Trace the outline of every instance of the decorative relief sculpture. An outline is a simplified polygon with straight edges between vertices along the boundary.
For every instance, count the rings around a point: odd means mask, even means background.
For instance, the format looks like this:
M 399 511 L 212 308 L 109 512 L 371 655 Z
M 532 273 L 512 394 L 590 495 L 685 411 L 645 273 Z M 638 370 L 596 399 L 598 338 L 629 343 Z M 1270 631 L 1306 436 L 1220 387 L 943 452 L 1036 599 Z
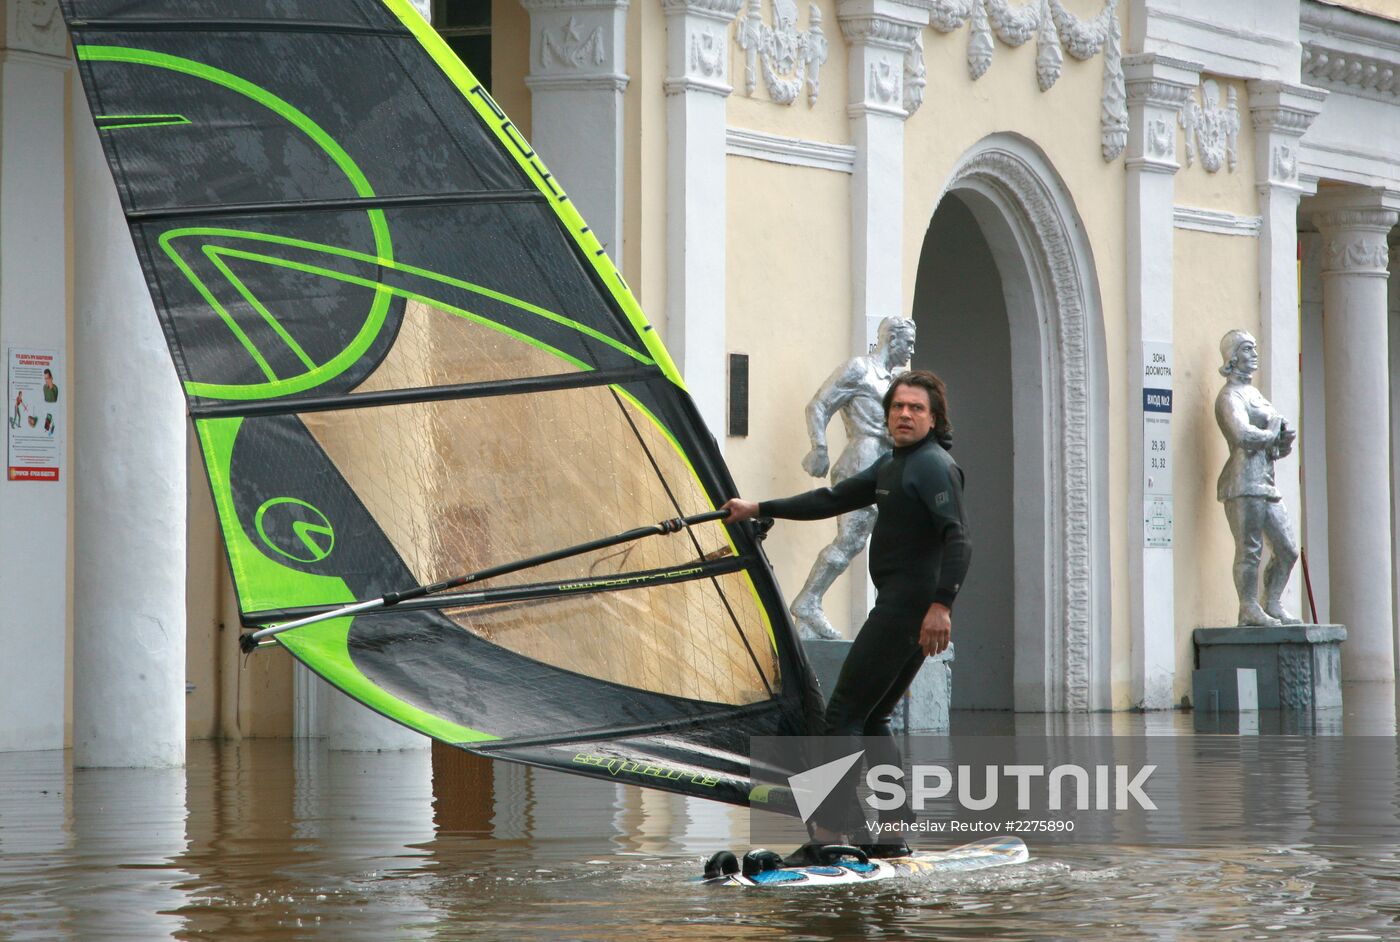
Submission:
M 870 86 L 869 93 L 871 98 L 885 104 L 890 104 L 898 100 L 902 103 L 901 86 L 902 73 L 895 72 L 893 65 L 888 62 L 880 62 L 870 64 Z
M 824 477 L 828 471 L 833 485 L 863 470 L 893 447 L 885 424 L 882 400 L 893 376 L 907 369 L 915 345 L 915 324 L 908 318 L 891 316 L 880 321 L 876 349 L 869 355 L 852 358 L 833 372 L 806 406 L 806 419 L 812 448 L 801 463 L 805 471 L 815 477 Z M 836 639 L 843 637 L 831 626 L 822 609 L 822 596 L 866 544 L 878 514 L 873 505 L 839 517 L 837 538 L 821 551 L 804 585 L 789 607 L 803 637 Z M 826 443 L 826 427 L 836 412 L 842 415 L 847 444 L 833 467 L 830 463 Z
M 1227 379 L 1215 402 L 1215 417 L 1231 451 L 1217 483 L 1217 499 L 1222 502 L 1236 546 L 1233 574 L 1239 601 L 1239 625 L 1268 626 L 1299 623 L 1297 617 L 1283 610 L 1281 599 L 1299 552 L 1289 519 L 1274 480 L 1274 462 L 1290 454 L 1296 433 L 1251 382 L 1259 366 L 1256 340 L 1245 330 L 1230 330 L 1222 339 L 1220 349 L 1224 363 L 1218 370 Z M 1259 575 L 1263 546 L 1267 542 L 1272 553 L 1263 578 L 1262 608 Z
M 1389 261 L 1389 251 L 1385 240 L 1367 232 L 1337 233 L 1324 242 L 1324 272 L 1360 271 L 1365 272 L 1385 272 Z M 1357 214 L 1360 221 L 1369 222 L 1369 217 Z M 1346 213 L 1333 213 L 1334 217 L 1345 218 Z
M 1356 53 L 1327 48 L 1312 42 L 1304 42 L 1301 65 L 1303 74 L 1317 84 L 1341 87 L 1353 92 L 1369 93 L 1386 99 L 1400 96 L 1400 73 L 1390 61 Z
M 905 54 L 903 63 L 904 79 L 903 105 L 907 114 L 912 115 L 922 104 L 924 90 L 927 84 L 927 72 L 923 62 L 923 46 L 921 34 L 916 33 L 914 41 Z
M 57 0 L 13 0 L 11 17 L 10 44 L 14 47 L 45 54 L 62 55 L 66 53 L 66 35 Z
M 1297 156 L 1293 147 L 1283 144 L 1274 146 L 1272 153 L 1273 161 L 1273 174 L 1275 179 L 1281 182 L 1291 182 L 1297 179 Z
M 580 69 L 589 66 L 601 66 L 605 60 L 605 43 L 601 27 L 596 27 L 585 37 L 577 18 L 571 16 L 568 24 L 559 30 L 560 35 L 557 40 L 548 29 L 541 31 L 541 67 L 547 68 L 554 64 L 568 68 Z
M 1170 122 L 1165 119 L 1155 118 L 1149 120 L 1148 125 L 1147 143 L 1150 154 L 1158 158 L 1173 158 L 1175 150 L 1175 135 L 1174 130 Z
M 819 73 L 828 56 L 828 44 L 821 27 L 822 16 L 816 4 L 809 5 L 809 29 L 800 32 L 796 27 L 797 9 L 795 0 L 772 0 L 775 26 L 770 26 L 763 22 L 760 10 L 762 0 L 749 0 L 747 15 L 739 24 L 735 42 L 746 52 L 745 92 L 752 97 L 757 84 L 757 71 L 760 61 L 765 84 L 772 100 L 788 106 L 795 101 L 804 84 L 808 87 L 808 105 L 815 104 L 820 90 Z
M 1103 52 L 1105 68 L 1101 106 L 1101 136 L 1104 161 L 1112 161 L 1122 154 L 1127 141 L 1127 107 L 1121 58 L 1121 30 L 1116 14 L 1118 0 L 1106 0 L 1102 10 L 1092 21 L 1082 21 L 1068 12 L 1060 0 L 1033 0 L 1017 8 L 1008 0 L 926 0 L 921 4 L 929 9 L 930 24 L 941 32 L 950 33 L 970 22 L 970 35 L 967 52 L 968 72 L 975 81 L 989 70 L 994 52 L 993 36 L 1010 46 L 1020 46 L 1034 37 L 1037 42 L 1036 71 L 1040 89 L 1047 92 L 1061 76 L 1063 62 L 1062 49 L 1081 62 Z
M 1221 106 L 1218 82 L 1207 78 L 1201 85 L 1201 100 L 1188 99 L 1178 117 L 1185 132 L 1187 165 L 1191 166 L 1198 152 L 1203 166 L 1210 174 L 1219 171 L 1224 161 L 1228 161 L 1229 172 L 1235 171 L 1238 160 L 1238 137 L 1240 118 L 1235 87 L 1227 87 L 1226 105 Z
M 691 69 L 709 78 L 723 76 L 726 71 L 726 65 L 724 52 L 725 38 L 708 30 L 691 35 Z

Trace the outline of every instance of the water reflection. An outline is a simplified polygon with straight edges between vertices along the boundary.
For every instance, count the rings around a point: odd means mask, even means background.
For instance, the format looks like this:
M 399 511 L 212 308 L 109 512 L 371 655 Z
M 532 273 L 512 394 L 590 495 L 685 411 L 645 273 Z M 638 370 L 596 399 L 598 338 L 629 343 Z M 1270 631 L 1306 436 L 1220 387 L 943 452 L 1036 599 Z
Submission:
M 691 880 L 704 856 L 723 846 L 739 849 L 747 842 L 747 817 L 740 809 L 489 761 L 451 749 L 402 753 L 332 753 L 316 742 L 191 743 L 188 769 L 165 773 L 144 770 L 73 770 L 62 752 L 0 755 L 0 940 L 333 939 L 1400 939 L 1400 860 L 1396 850 L 1352 829 L 1354 821 L 1400 820 L 1394 740 L 1356 775 L 1366 783 L 1314 769 L 1316 745 L 1273 735 L 1194 732 L 1190 715 L 1166 714 L 1151 719 L 1120 715 L 955 717 L 954 734 L 1176 737 L 1176 745 L 1228 747 L 1236 756 L 1233 766 L 1210 749 L 1201 750 L 1204 776 L 1177 786 L 1192 803 L 1236 819 L 1274 809 L 1306 809 L 1311 826 L 1298 823 L 1268 839 L 1212 847 L 1137 846 L 1128 842 L 1032 846 L 1035 858 L 1026 866 L 953 878 L 802 893 L 746 892 L 707 887 Z M 1376 734 L 1387 721 L 1353 711 L 1351 698 L 1340 731 Z M 1238 774 L 1240 754 L 1266 752 L 1275 775 L 1264 778 Z M 1365 745 L 1354 735 L 1336 736 L 1336 723 L 1313 728 L 1313 738 Z

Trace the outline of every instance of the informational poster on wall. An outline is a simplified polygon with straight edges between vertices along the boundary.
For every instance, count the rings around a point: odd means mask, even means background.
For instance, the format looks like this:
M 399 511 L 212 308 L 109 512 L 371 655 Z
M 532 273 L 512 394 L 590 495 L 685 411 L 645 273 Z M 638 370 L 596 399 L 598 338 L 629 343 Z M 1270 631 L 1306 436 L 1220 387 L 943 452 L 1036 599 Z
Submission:
M 56 352 L 12 345 L 7 350 L 7 479 L 13 481 L 57 482 L 63 477 L 65 399 L 67 393 L 62 357 Z
M 1169 548 L 1172 544 L 1172 471 L 1171 448 L 1172 379 L 1172 344 L 1159 342 L 1144 342 L 1143 404 L 1144 545 L 1149 548 Z

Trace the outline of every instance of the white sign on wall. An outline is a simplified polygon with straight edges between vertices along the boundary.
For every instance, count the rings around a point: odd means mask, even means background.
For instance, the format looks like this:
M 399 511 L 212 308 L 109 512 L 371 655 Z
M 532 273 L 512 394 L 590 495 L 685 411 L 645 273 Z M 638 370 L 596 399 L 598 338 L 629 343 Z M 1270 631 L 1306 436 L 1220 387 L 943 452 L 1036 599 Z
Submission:
M 1159 342 L 1143 342 L 1143 438 L 1144 545 L 1148 547 L 1169 548 L 1172 544 L 1172 470 L 1171 447 L 1172 381 L 1172 344 Z
M 7 478 L 11 481 L 60 481 L 63 472 L 65 397 L 62 357 L 56 352 L 13 346 L 7 352 Z

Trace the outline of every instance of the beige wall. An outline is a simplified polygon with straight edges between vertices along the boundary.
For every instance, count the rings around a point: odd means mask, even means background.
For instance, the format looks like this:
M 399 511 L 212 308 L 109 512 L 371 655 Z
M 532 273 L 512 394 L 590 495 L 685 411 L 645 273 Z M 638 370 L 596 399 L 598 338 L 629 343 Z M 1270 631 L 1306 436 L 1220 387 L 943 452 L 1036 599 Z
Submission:
M 729 190 L 726 295 L 728 351 L 750 355 L 750 436 L 726 439 L 726 457 L 741 493 L 755 500 L 783 496 L 820 485 L 801 470 L 800 461 L 810 448 L 804 418 L 805 405 L 836 366 L 849 358 L 850 238 L 849 226 L 850 176 L 839 172 L 786 166 L 748 158 L 730 157 L 727 164 Z M 774 565 L 786 599 L 790 601 L 803 584 L 814 557 L 836 534 L 833 521 L 807 523 L 785 522 L 765 547 Z M 845 578 L 827 594 L 824 608 L 838 630 L 845 626 L 849 595 Z M 829 427 L 829 453 L 834 461 L 845 441 L 840 418 Z
M 1222 508 L 1215 495 L 1216 481 L 1229 453 L 1214 417 L 1214 400 L 1224 382 L 1217 370 L 1220 364 L 1219 341 L 1228 330 L 1239 327 L 1259 334 L 1257 257 L 1258 239 L 1177 229 L 1175 243 L 1175 273 L 1176 321 L 1173 353 L 1175 380 L 1173 427 L 1176 625 L 1178 654 L 1176 699 L 1190 692 L 1193 628 L 1234 624 L 1238 606 L 1232 583 L 1233 542 Z M 1280 465 L 1279 473 L 1296 472 L 1296 459 Z
M 1231 575 L 1233 544 L 1221 505 L 1215 499 L 1215 482 L 1229 452 L 1214 419 L 1214 399 L 1224 381 L 1219 373 L 1219 341 L 1226 331 L 1239 327 L 1259 335 L 1258 238 L 1176 229 L 1174 290 L 1175 306 L 1174 362 L 1175 386 L 1173 426 L 1175 561 L 1177 648 L 1176 700 L 1190 693 L 1193 656 L 1191 633 L 1194 628 L 1233 624 L 1238 606 Z M 1197 158 L 1192 166 L 1186 166 L 1184 133 L 1178 140 L 1178 159 L 1182 166 L 1175 179 L 1176 205 L 1253 217 L 1260 212 L 1253 167 L 1254 132 L 1247 107 L 1247 90 L 1244 83 L 1205 75 L 1219 82 L 1221 105 L 1226 104 L 1226 88 L 1235 88 L 1240 118 L 1237 167 L 1232 173 L 1227 166 L 1209 174 Z M 1296 460 L 1282 465 L 1279 473 L 1296 472 Z

